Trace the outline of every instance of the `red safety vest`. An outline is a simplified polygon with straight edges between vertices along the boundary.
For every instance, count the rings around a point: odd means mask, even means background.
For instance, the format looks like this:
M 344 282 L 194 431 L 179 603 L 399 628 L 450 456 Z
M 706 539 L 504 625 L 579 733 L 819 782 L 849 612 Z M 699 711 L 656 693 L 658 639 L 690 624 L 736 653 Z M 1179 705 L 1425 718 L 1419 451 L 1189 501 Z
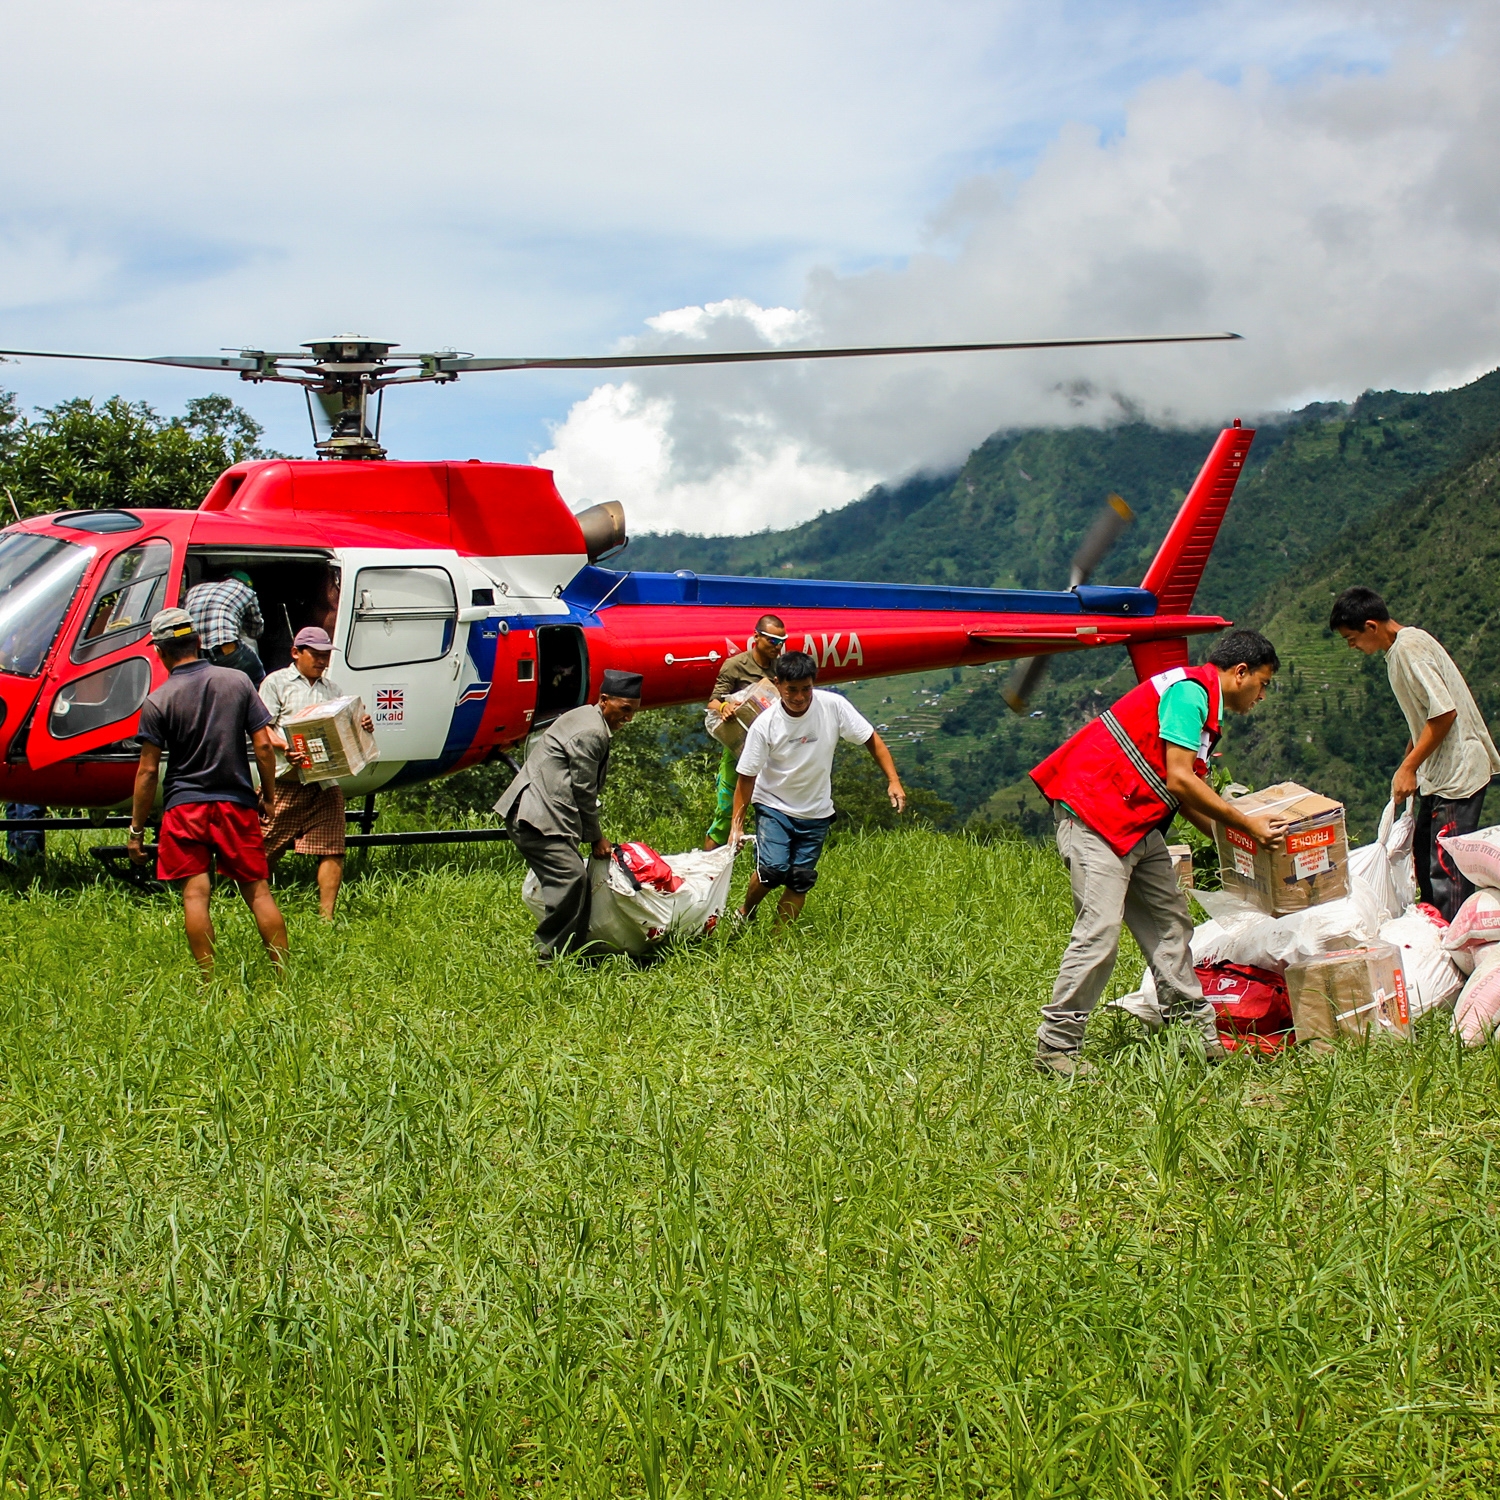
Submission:
M 1077 732 L 1029 774 L 1048 801 L 1063 801 L 1122 856 L 1150 831 L 1168 826 L 1179 805 L 1167 788 L 1166 748 L 1159 731 L 1160 696 L 1177 681 L 1200 682 L 1208 692 L 1209 711 L 1194 768 L 1199 777 L 1207 776 L 1207 756 L 1220 737 L 1221 693 L 1219 670 L 1210 664 L 1192 668 L 1175 668 L 1159 673 L 1131 690 L 1110 709 Z

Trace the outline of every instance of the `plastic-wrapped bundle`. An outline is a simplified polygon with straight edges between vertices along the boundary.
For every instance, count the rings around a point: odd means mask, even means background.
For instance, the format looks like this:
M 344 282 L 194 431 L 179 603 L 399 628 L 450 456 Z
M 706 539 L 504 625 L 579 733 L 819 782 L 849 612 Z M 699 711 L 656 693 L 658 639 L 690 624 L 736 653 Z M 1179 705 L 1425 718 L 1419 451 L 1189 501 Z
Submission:
M 614 859 L 590 861 L 591 903 L 589 941 L 640 957 L 673 938 L 693 939 L 713 931 L 728 902 L 735 852 L 728 844 L 711 851 L 697 850 L 659 857 L 680 882 L 676 890 L 657 889 L 639 879 Z M 544 913 L 538 880 L 529 871 L 522 888 L 522 901 L 539 917 Z M 654 854 L 641 844 L 631 848 Z

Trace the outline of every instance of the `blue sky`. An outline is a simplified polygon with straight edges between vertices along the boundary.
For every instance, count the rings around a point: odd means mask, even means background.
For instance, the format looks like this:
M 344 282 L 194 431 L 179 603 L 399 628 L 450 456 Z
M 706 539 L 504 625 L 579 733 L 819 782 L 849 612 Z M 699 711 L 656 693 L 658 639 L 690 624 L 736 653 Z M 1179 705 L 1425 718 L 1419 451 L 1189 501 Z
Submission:
M 1486 127 L 1494 32 L 1485 8 L 1461 4 L 975 3 L 568 4 L 222 3 L 6 4 L 7 49 L 0 59 L 0 345 L 126 353 L 200 352 L 240 343 L 282 348 L 341 329 L 488 354 L 567 354 L 782 337 L 758 309 L 793 309 L 804 341 L 1149 332 L 1244 323 L 1258 350 L 1240 361 L 1083 359 L 749 375 L 719 371 L 624 383 L 554 374 L 489 376 L 393 396 L 385 431 L 394 456 L 525 459 L 545 452 L 574 500 L 622 497 L 647 524 L 730 530 L 839 503 L 872 479 L 951 459 L 1005 422 L 1107 419 L 1121 397 L 1183 420 L 1384 384 L 1454 380 L 1494 362 L 1492 316 L 1463 316 L 1492 295 L 1495 266 L 1483 201 L 1496 184 L 1461 142 Z M 0 381 L 29 405 L 118 392 L 173 410 L 208 387 L 233 391 L 286 451 L 306 451 L 305 419 L 294 394 L 170 372 L 32 361 L 0 367 Z M 1240 172 L 1265 214 L 1232 201 Z M 1448 284 L 1445 294 L 1418 286 L 1426 264 Z M 1390 333 L 1361 326 L 1372 309 Z

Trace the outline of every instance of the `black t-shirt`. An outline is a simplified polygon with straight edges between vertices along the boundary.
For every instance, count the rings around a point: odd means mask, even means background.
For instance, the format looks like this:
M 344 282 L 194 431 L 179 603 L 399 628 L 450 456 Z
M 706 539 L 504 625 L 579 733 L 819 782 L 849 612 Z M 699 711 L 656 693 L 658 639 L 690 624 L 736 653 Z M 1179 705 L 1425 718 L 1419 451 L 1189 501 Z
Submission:
M 271 716 L 246 673 L 217 666 L 199 658 L 173 668 L 167 681 L 148 696 L 142 708 L 138 738 L 162 749 L 168 757 L 165 778 L 165 810 L 180 804 L 220 801 L 255 807 L 258 799 L 250 775 L 246 736 L 271 723 Z

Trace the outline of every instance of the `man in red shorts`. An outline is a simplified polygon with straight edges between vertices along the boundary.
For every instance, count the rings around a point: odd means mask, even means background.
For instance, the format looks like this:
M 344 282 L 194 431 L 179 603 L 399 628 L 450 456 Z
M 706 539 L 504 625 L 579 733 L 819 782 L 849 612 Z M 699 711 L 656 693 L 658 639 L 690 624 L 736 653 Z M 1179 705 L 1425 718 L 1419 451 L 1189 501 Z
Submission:
M 269 815 L 273 801 L 275 762 L 270 733 L 270 716 L 247 675 L 200 659 L 200 639 L 186 610 L 175 608 L 161 611 L 151 621 L 151 640 L 169 673 L 168 681 L 149 695 L 142 708 L 138 733 L 141 745 L 127 846 L 132 862 L 145 864 L 144 825 L 156 798 L 162 753 L 167 753 L 163 816 L 157 843 L 157 878 L 181 885 L 187 938 L 193 956 L 206 976 L 213 972 L 215 935 L 210 915 L 211 869 L 234 880 L 251 911 L 268 954 L 278 969 L 284 964 L 288 945 L 286 926 L 271 894 L 260 824 L 261 810 Z M 245 745 L 250 736 L 260 773 L 261 795 L 253 787 Z

